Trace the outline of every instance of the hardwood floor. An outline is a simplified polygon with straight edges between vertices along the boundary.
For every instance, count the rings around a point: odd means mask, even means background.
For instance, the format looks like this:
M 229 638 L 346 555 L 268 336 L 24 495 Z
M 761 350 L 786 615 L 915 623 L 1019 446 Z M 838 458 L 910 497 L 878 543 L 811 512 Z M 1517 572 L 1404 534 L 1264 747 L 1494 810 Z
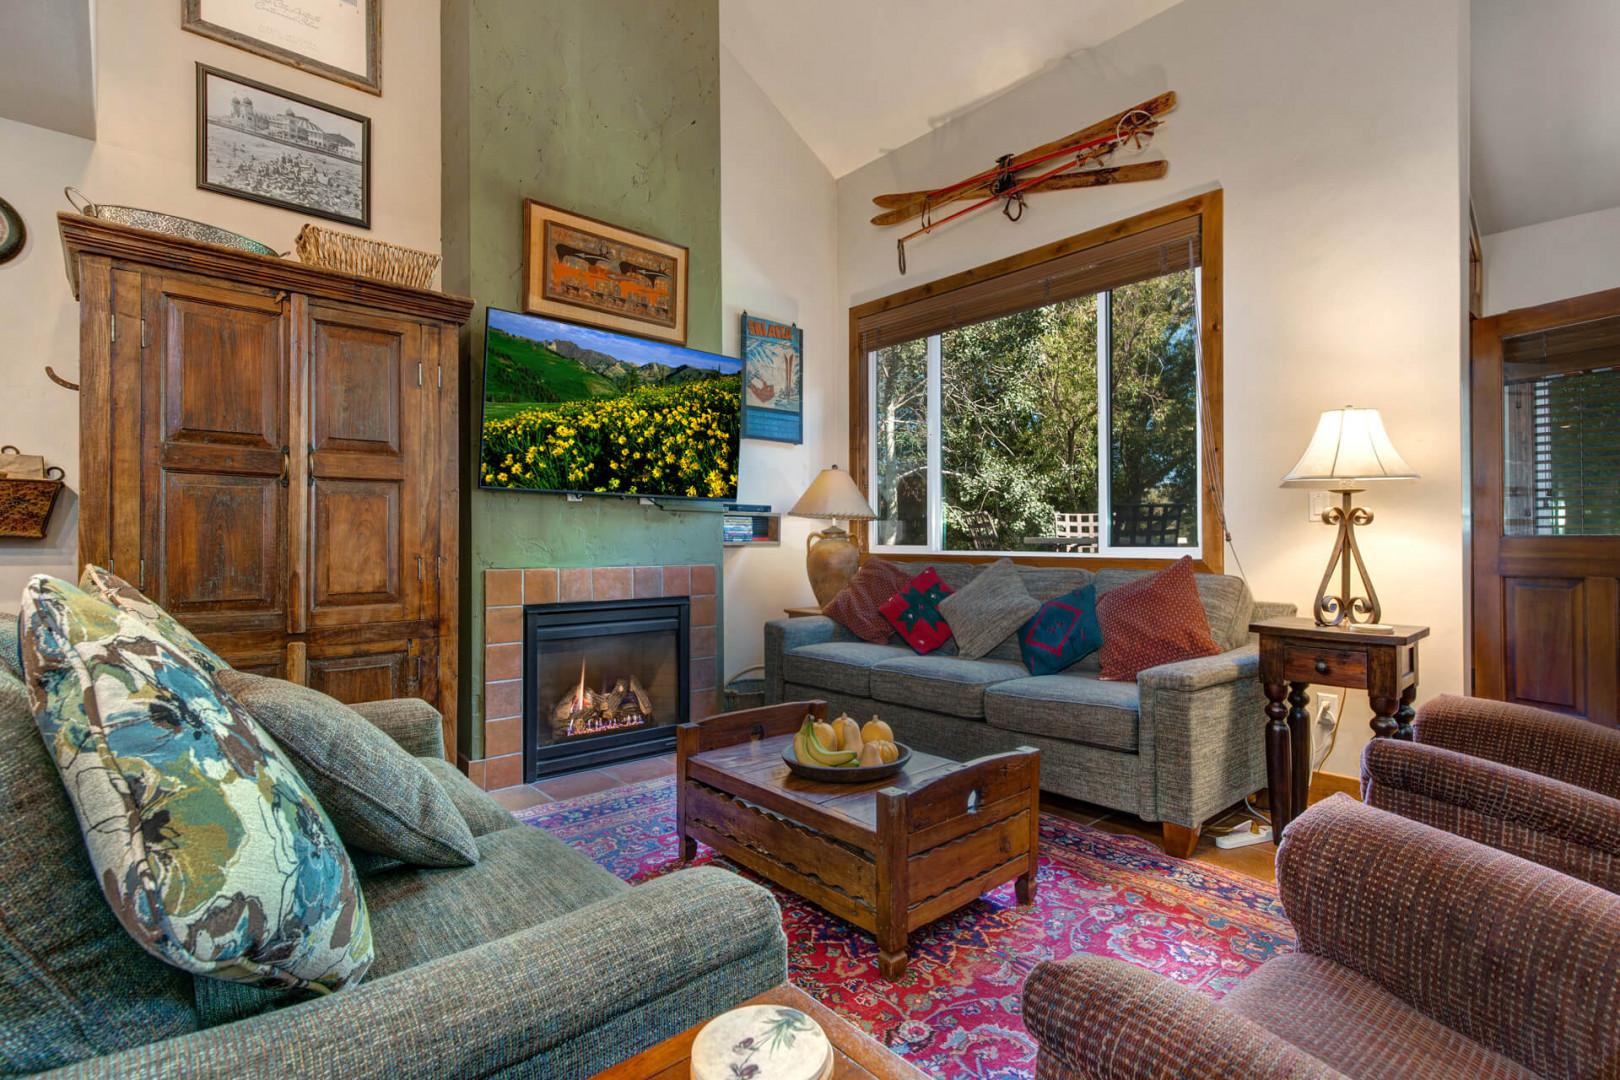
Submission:
M 492 796 L 513 812 L 539 804 L 574 798 L 673 774 L 674 754 L 669 753 L 575 773 L 492 792 Z M 1191 860 L 1243 873 L 1267 881 L 1275 881 L 1275 848 L 1270 842 L 1226 851 L 1215 846 L 1215 835 L 1244 825 L 1251 817 L 1239 804 L 1205 826 Z M 1042 794 L 1042 810 L 1110 832 L 1138 836 L 1158 845 L 1161 840 L 1161 826 L 1124 813 L 1058 796 Z

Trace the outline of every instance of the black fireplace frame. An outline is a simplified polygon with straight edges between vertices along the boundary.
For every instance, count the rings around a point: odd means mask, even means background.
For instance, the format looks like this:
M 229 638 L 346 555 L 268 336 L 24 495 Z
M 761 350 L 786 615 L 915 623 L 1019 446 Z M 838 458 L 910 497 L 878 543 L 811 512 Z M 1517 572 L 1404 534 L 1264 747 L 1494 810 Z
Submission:
M 525 783 L 553 775 L 593 768 L 624 760 L 672 751 L 676 740 L 676 727 L 690 717 L 690 598 L 683 596 L 671 597 L 526 605 L 523 610 L 523 778 Z M 538 647 L 544 640 L 665 630 L 676 631 L 678 686 L 678 716 L 675 722 L 580 738 L 542 746 L 538 737 Z

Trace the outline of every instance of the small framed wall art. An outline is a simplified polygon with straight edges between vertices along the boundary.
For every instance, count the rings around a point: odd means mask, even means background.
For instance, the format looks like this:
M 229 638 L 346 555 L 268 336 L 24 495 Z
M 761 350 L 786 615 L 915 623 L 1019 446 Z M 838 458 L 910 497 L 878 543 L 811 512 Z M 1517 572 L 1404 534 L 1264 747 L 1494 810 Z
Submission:
M 802 330 L 795 325 L 787 325 L 750 315 L 742 313 L 743 398 L 742 437 L 792 443 L 803 443 L 803 363 Z
M 374 94 L 381 94 L 380 0 L 182 0 L 182 28 Z
M 553 207 L 531 199 L 524 202 L 524 311 L 683 345 L 687 338 L 688 248 Z
M 19 255 L 26 241 L 26 228 L 21 217 L 9 202 L 0 198 L 0 263 L 5 263 Z
M 369 229 L 370 207 L 370 119 L 200 64 L 197 68 L 197 187 Z

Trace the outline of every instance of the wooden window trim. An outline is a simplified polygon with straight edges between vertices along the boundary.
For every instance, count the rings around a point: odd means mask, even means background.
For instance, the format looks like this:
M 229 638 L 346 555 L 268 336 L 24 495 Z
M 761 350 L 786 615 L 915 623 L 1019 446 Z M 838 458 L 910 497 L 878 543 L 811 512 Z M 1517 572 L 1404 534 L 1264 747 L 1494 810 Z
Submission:
M 1207 423 L 1209 437 L 1204 448 L 1211 466 L 1224 481 L 1222 311 L 1223 279 L 1223 191 L 1217 189 L 1007 257 L 849 308 L 849 470 L 858 487 L 871 499 L 869 469 L 870 404 L 867 359 L 861 345 L 860 325 L 863 318 L 994 278 L 1189 217 L 1200 217 L 1202 253 L 1200 327 L 1202 385 L 1208 406 Z M 973 552 L 949 552 L 896 556 L 938 562 L 989 562 L 1006 556 L 1017 563 L 1034 566 L 1082 566 L 1088 569 L 1117 568 L 1160 569 L 1179 558 L 1126 558 L 1078 553 L 989 555 Z M 1200 526 L 1202 555 L 1193 562 L 1200 572 L 1224 573 L 1225 532 L 1215 496 L 1207 474 L 1199 478 L 1204 485 Z M 870 523 L 853 523 L 857 542 L 864 554 L 870 550 Z

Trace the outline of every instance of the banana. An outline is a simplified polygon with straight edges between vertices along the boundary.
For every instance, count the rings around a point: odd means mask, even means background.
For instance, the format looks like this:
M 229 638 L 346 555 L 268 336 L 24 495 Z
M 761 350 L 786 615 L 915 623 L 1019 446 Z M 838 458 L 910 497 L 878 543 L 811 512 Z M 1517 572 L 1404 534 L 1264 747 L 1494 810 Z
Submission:
M 801 762 L 818 765 L 834 767 L 846 767 L 854 765 L 858 759 L 858 754 L 850 751 L 831 751 L 822 746 L 816 736 L 814 724 L 807 721 L 795 736 L 794 741 L 795 754 Z

